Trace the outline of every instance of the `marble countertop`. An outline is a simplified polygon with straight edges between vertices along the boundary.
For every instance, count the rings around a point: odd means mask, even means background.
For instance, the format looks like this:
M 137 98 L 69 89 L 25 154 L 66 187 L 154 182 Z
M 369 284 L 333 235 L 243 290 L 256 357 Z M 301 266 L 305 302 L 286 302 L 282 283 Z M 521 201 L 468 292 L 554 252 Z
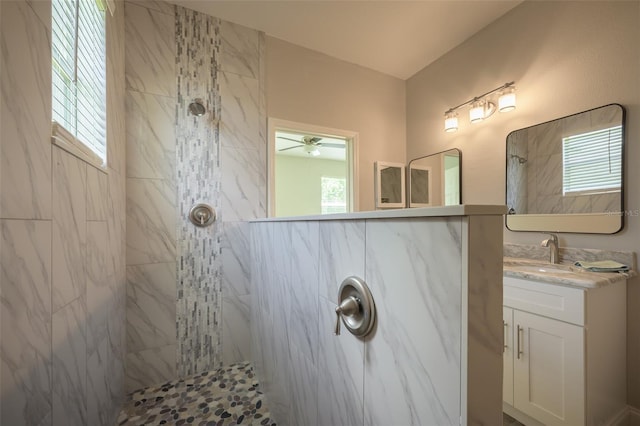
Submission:
M 507 207 L 503 205 L 464 205 L 460 205 L 433 207 L 413 208 L 380 210 L 338 214 L 315 215 L 303 216 L 263 218 L 251 220 L 250 222 L 269 222 L 292 221 L 342 220 L 377 219 L 427 217 L 469 216 L 478 215 L 503 215 L 507 213 Z
M 503 276 L 532 280 L 549 283 L 581 288 L 596 288 L 606 286 L 636 276 L 636 272 L 632 270 L 626 273 L 608 272 L 589 272 L 568 262 L 555 265 L 536 260 L 521 258 L 505 257 L 503 263 Z

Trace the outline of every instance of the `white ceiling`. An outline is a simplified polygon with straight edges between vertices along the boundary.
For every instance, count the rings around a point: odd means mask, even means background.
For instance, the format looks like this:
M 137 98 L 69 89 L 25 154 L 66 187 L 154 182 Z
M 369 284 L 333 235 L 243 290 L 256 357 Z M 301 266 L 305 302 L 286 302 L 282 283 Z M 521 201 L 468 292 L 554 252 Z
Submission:
M 263 31 L 268 35 L 353 63 L 402 79 L 407 79 L 520 3 L 522 0 L 465 0 L 415 1 L 393 0 L 378 1 L 312 0 L 279 1 L 269 0 L 250 1 L 186 0 L 169 0 L 174 3 L 218 17 L 225 20 Z

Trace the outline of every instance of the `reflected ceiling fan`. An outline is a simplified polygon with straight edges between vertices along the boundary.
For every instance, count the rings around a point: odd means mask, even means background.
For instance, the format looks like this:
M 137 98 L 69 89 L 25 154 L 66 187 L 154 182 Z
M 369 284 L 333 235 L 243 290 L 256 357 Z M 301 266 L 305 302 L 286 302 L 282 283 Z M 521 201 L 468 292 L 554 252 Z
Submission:
M 277 138 L 291 141 L 299 143 L 300 145 L 284 148 L 277 151 L 284 151 L 299 148 L 303 148 L 306 153 L 312 156 L 317 156 L 321 154 L 318 147 L 322 146 L 324 147 L 339 148 L 344 149 L 345 145 L 340 144 L 326 143 L 321 143 L 322 138 L 314 136 L 302 136 L 302 139 L 300 140 L 290 138 L 281 136 L 277 136 Z

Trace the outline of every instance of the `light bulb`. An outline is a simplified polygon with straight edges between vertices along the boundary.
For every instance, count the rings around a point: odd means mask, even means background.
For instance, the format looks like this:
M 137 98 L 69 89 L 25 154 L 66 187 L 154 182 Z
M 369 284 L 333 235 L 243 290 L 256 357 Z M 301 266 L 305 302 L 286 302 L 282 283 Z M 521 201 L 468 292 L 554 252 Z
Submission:
M 516 107 L 516 103 L 515 86 L 508 86 L 502 91 L 500 96 L 498 102 L 499 107 L 498 108 L 500 112 L 508 112 L 514 110 Z
M 458 130 L 458 120 L 457 113 L 453 112 L 448 112 L 446 113 L 445 114 L 445 131 L 448 132 L 454 132 Z
M 320 155 L 320 151 L 319 150 L 316 146 L 312 145 L 305 145 L 304 149 L 306 153 L 310 155 L 315 157 Z
M 478 100 L 473 102 L 470 110 L 469 115 L 471 123 L 477 123 L 482 121 L 485 117 L 485 110 L 483 101 Z

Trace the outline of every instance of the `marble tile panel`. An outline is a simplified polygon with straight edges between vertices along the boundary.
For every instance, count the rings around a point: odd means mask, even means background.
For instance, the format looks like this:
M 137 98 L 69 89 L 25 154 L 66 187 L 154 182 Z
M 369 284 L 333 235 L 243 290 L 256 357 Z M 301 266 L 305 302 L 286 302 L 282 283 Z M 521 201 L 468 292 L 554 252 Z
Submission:
M 262 343 L 268 335 L 268 330 L 272 329 L 272 325 L 269 318 L 262 312 L 261 307 L 257 300 L 259 293 L 254 292 L 251 297 L 250 326 L 250 330 L 251 346 L 250 344 L 251 358 L 255 367 L 256 374 L 260 382 L 266 376 L 265 359 L 265 345 Z M 259 283 L 254 281 L 254 285 Z
M 256 296 L 260 299 L 252 314 L 252 337 L 254 341 L 252 347 L 253 355 L 257 361 L 258 374 L 264 386 L 273 417 L 280 423 L 285 424 L 289 418 L 292 398 L 289 390 L 290 354 L 289 324 L 287 318 L 287 312 L 290 305 L 288 291 L 288 276 L 290 261 L 287 256 L 277 254 L 284 253 L 285 248 L 290 247 L 290 231 L 287 223 L 262 223 L 252 225 L 253 251 L 261 260 L 257 261 L 264 274 L 252 276 Z
M 291 228 L 290 223 L 284 222 L 274 222 L 270 228 L 270 234 L 269 238 L 270 244 L 267 259 L 268 266 L 266 294 L 267 303 L 269 307 L 268 313 L 273 321 L 273 330 L 271 334 L 274 338 L 278 338 L 288 346 L 291 343 L 289 315 L 292 301 L 291 289 L 295 282 L 291 274 L 291 265 L 292 259 L 284 253 L 290 253 L 291 247 Z
M 149 386 L 177 378 L 176 367 L 176 345 L 169 345 L 163 347 L 151 349 L 135 353 L 128 353 L 126 359 L 126 373 L 125 384 L 127 392 L 129 392 Z
M 87 280 L 86 296 L 87 304 L 87 316 L 86 320 L 87 334 L 87 355 L 93 355 L 102 341 L 107 339 L 108 327 L 108 309 L 114 302 L 110 299 L 112 295 L 109 286 L 107 270 L 108 260 L 108 231 L 106 222 L 87 222 L 86 266 Z
M 84 253 L 86 242 L 86 163 L 56 147 L 53 151 L 53 234 L 52 247 L 53 251 L 52 306 L 55 311 L 85 293 L 86 285 L 85 257 Z
M 564 213 L 591 213 L 591 197 L 587 196 L 562 196 L 561 199 L 561 211 Z
M 176 262 L 130 266 L 127 267 L 127 348 L 128 352 L 138 352 L 148 349 L 161 347 L 176 344 Z
M 317 393 L 318 377 L 318 368 L 309 360 L 296 348 L 291 347 L 290 392 L 292 396 L 290 415 L 288 424 L 293 425 L 297 425 L 314 426 L 318 425 L 318 397 Z
M 222 195 L 220 216 L 225 222 L 232 221 L 245 221 L 266 216 L 266 201 L 263 188 L 266 188 L 266 158 L 261 155 L 262 150 L 256 149 L 238 149 L 222 146 L 221 151 L 221 185 Z
M 86 323 L 86 299 L 82 296 L 69 303 L 53 314 L 52 325 L 52 390 L 53 426 L 82 426 L 87 424 L 86 388 L 87 370 Z
M 551 214 L 562 213 L 562 207 L 563 203 L 562 199 L 562 195 L 540 195 L 536 197 L 536 212 L 540 214 Z
M 126 243 L 126 180 L 124 176 L 111 169 L 108 178 L 108 198 L 107 202 L 108 210 L 107 222 L 108 232 L 108 281 L 112 288 L 116 288 L 120 285 L 123 289 L 125 285 L 125 270 L 127 250 Z
M 335 303 L 320 297 L 319 304 L 319 342 L 317 372 L 319 371 L 317 396 L 318 400 L 318 425 L 348 426 L 364 424 L 363 406 L 364 396 L 363 382 L 364 376 L 364 342 L 346 331 L 338 336 L 333 335 L 335 320 Z M 395 421 L 386 424 L 401 424 Z
M 359 220 L 350 220 L 346 221 L 320 221 L 319 285 L 319 294 L 331 301 L 337 302 L 337 292 L 343 280 L 352 275 L 363 278 L 365 273 L 365 221 Z
M 87 165 L 87 197 L 86 206 L 87 210 L 86 217 L 87 221 L 106 221 L 108 214 L 108 175 L 105 173 L 90 165 Z
M 155 179 L 145 179 L 127 178 L 127 224 L 126 228 L 127 244 L 127 265 L 176 261 L 176 189 L 170 181 Z
M 612 212 L 617 212 L 621 211 L 621 192 L 614 192 L 616 193 L 595 194 L 588 197 L 591 201 L 591 213 Z
M 259 51 L 259 75 L 258 79 L 259 87 L 259 130 L 262 144 L 267 147 L 267 133 L 268 129 L 267 122 L 267 111 L 266 88 L 266 37 L 264 32 L 259 32 L 258 37 L 259 45 L 258 43 Z
M 546 123 L 529 129 L 529 137 L 532 138 L 533 142 L 536 146 L 536 157 L 547 157 L 553 155 L 562 154 L 562 144 L 558 142 L 562 140 L 563 130 L 562 122 L 556 121 L 557 122 Z
M 47 1 L 37 0 L 26 0 L 26 1 L 38 17 L 40 21 L 47 29 L 50 34 L 51 28 L 51 2 Z
M 109 426 L 113 425 L 112 416 L 113 418 L 109 389 L 109 383 L 110 377 L 108 367 L 108 341 L 106 338 L 101 341 L 96 350 L 87 360 L 87 425 L 96 426 Z
M 259 32 L 253 29 L 247 27 L 223 20 L 221 21 L 220 32 L 222 38 L 220 64 L 221 70 L 223 71 L 257 79 L 259 75 L 259 63 L 260 59 L 259 52 Z
M 590 116 L 591 126 L 600 128 L 604 126 L 615 125 L 622 123 L 623 117 L 623 110 L 617 105 L 611 105 L 606 107 L 597 109 L 590 112 Z
M 365 347 L 364 386 L 366 390 L 364 397 L 365 425 L 397 424 L 458 424 L 460 414 L 461 346 L 461 275 L 453 272 L 460 270 L 462 262 L 461 222 L 459 218 L 432 218 L 403 220 L 398 219 L 366 221 L 366 280 L 376 302 L 377 327 L 373 334 L 367 337 Z M 427 235 L 430 237 L 417 239 L 415 235 Z
M 537 195 L 561 195 L 563 190 L 562 185 L 563 168 L 562 161 L 562 153 L 559 154 L 554 154 L 550 156 L 540 157 L 537 158 L 536 164 L 538 168 L 536 173 L 537 185 Z
M 51 180 L 51 62 L 49 33 L 32 8 L 25 2 L 3 2 L 0 30 L 0 38 L 4 40 L 1 51 L 3 68 L 0 77 L 0 120 L 2 124 L 0 131 L 0 218 L 50 219 L 52 195 Z
M 558 140 L 561 141 L 563 136 L 567 136 L 579 134 L 594 130 L 591 125 L 592 117 L 590 112 L 586 112 L 584 113 L 576 114 L 565 118 L 555 123 L 559 126 L 562 132 Z M 562 148 L 562 142 L 557 143 L 560 147 L 560 151 Z
M 223 365 L 228 365 L 233 363 L 246 361 L 251 359 L 250 324 L 252 320 L 251 315 L 251 295 L 240 296 L 224 297 L 222 303 L 222 321 L 223 325 L 222 344 L 222 359 Z
M 127 88 L 141 92 L 171 97 L 176 97 L 175 74 L 175 15 L 164 13 L 127 2 L 125 6 L 125 34 L 126 38 L 125 63 Z
M 152 0 L 125 0 L 129 3 L 135 4 L 149 9 L 168 14 L 173 16 L 175 12 L 175 6 L 172 4 L 164 1 Z
M 235 297 L 250 294 L 251 282 L 251 261 L 250 252 L 249 229 L 250 225 L 246 222 L 223 222 L 222 225 L 223 230 L 222 235 L 221 251 L 222 273 L 222 291 L 223 297 Z
M 50 419 L 51 411 L 51 255 L 51 222 L 45 221 L 1 220 L 0 225 L 1 234 L 0 245 L 0 295 L 1 334 L 0 347 L 0 393 L 2 401 L 2 409 L 0 413 L 0 423 L 10 425 L 37 425 L 45 419 Z
M 109 401 L 112 408 L 112 418 L 116 417 L 125 396 L 125 352 L 126 347 L 124 338 L 120 339 L 119 344 L 113 341 L 121 336 L 115 336 L 113 322 L 110 322 L 109 335 L 107 351 L 107 371 L 108 369 L 107 382 L 110 399 Z M 121 321 L 122 338 L 125 337 L 124 317 Z M 125 313 L 120 315 L 126 315 L 126 311 Z
M 227 72 L 219 72 L 220 99 L 222 103 L 220 121 L 220 139 L 223 147 L 242 148 L 250 150 L 256 150 L 263 145 L 264 141 L 260 139 L 260 87 L 256 78 L 250 78 Z
M 287 291 L 290 301 L 288 312 L 288 321 L 290 332 L 290 341 L 292 346 L 296 346 L 300 352 L 314 364 L 317 360 L 318 340 L 318 287 L 319 265 L 319 221 L 314 221 L 288 222 L 291 232 L 291 245 L 288 251 L 280 252 L 282 256 L 291 254 L 291 272 Z
M 111 19 L 107 19 L 106 32 L 106 41 L 107 71 L 106 75 L 107 85 L 107 111 L 107 161 L 108 167 L 124 175 L 125 171 L 125 153 L 126 149 L 125 130 L 125 93 L 126 89 L 125 72 L 125 2 L 118 0 L 114 15 Z
M 250 326 L 251 334 L 251 347 L 252 359 L 255 363 L 256 373 L 261 380 L 265 375 L 265 348 L 262 342 L 269 333 L 272 328 L 272 322 L 269 314 L 270 310 L 267 301 L 267 293 L 269 289 L 269 280 L 267 260 L 267 242 L 269 223 L 252 223 L 250 226 L 251 248 L 251 281 L 252 285 L 251 310 L 251 322 Z
M 175 180 L 176 155 L 175 118 L 176 101 L 174 98 L 149 94 L 128 90 L 126 97 L 126 105 L 127 117 L 126 121 L 127 153 L 127 177 L 148 178 L 157 178 L 171 181 Z
M 462 328 L 467 331 L 466 345 L 462 347 L 463 358 L 462 363 L 467 365 L 466 374 L 466 384 L 463 376 L 463 392 L 466 387 L 466 406 L 467 424 L 500 424 L 502 407 L 503 333 L 502 311 L 503 291 L 502 279 L 503 271 L 503 220 L 498 216 L 472 216 L 462 219 L 463 231 L 463 252 L 468 253 L 468 260 L 463 265 L 463 281 L 467 281 L 462 291 L 467 293 L 466 301 L 467 308 L 466 325 Z
M 290 415 L 293 396 L 290 389 L 290 380 L 291 368 L 290 349 L 289 342 L 281 335 L 276 334 L 269 338 L 264 348 L 264 363 L 265 373 L 263 376 L 263 382 L 265 394 L 273 417 L 278 424 L 287 424 Z

